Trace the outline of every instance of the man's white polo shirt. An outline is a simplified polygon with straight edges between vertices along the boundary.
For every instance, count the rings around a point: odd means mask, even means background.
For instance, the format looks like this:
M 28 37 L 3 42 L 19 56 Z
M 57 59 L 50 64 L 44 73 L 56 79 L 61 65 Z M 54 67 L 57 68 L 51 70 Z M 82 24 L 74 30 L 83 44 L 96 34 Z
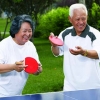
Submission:
M 95 59 L 93 59 L 80 55 L 73 55 L 69 52 L 69 48 L 71 48 L 75 49 L 75 46 L 80 46 L 84 49 L 89 50 L 96 50 L 98 54 L 98 55 L 100 59 L 100 32 L 92 27 L 91 27 L 87 25 L 85 30 L 82 32 L 80 36 L 76 35 L 75 29 L 72 27 L 70 27 L 66 29 L 60 33 L 59 38 L 64 41 L 64 45 L 59 47 L 60 51 L 60 55 L 64 55 L 64 62 L 63 62 L 65 79 L 67 83 L 71 86 L 74 87 L 74 90 L 88 89 L 95 88 L 100 88 L 100 73 L 99 60 Z M 65 88 L 66 86 L 67 84 L 65 84 Z M 68 91 L 70 91 L 69 89 Z

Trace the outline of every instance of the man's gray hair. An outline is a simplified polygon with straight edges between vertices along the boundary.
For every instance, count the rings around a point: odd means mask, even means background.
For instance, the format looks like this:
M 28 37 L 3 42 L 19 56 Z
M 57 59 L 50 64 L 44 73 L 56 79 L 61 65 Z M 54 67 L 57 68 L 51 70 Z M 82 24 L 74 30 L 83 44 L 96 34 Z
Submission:
M 74 10 L 77 9 L 83 8 L 85 11 L 87 16 L 88 14 L 88 12 L 86 6 L 84 4 L 76 3 L 77 4 L 72 4 L 69 9 L 69 16 L 72 17 L 73 15 Z

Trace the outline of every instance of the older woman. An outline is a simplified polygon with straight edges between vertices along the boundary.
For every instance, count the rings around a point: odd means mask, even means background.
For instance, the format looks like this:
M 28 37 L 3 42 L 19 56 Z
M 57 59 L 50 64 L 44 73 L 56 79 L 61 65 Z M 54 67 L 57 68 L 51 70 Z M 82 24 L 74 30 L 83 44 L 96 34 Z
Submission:
M 27 66 L 23 63 L 26 56 L 27 58 L 27 56 L 35 58 L 39 64 L 38 69 L 38 70 L 35 74 L 35 75 L 40 73 L 41 71 L 42 73 L 42 69 L 36 49 L 34 45 L 31 41 L 29 41 L 32 36 L 32 35 L 34 31 L 34 23 L 29 15 L 20 15 L 16 17 L 15 17 L 10 28 L 10 36 L 6 38 L 0 42 L 0 96 L 10 96 L 19 95 L 21 94 L 26 82 L 28 77 L 28 73 L 25 72 L 24 69 Z M 21 65 L 18 65 L 14 63 L 17 61 L 18 61 L 22 63 Z

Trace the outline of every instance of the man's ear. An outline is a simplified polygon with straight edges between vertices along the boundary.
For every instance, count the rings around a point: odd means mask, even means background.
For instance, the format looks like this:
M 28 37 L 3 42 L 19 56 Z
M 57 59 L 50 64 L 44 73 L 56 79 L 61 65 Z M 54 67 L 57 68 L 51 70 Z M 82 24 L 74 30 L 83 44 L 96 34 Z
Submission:
M 68 18 L 70 22 L 71 23 L 72 23 L 72 19 L 69 15 Z
M 88 17 L 87 15 L 87 19 L 88 21 Z

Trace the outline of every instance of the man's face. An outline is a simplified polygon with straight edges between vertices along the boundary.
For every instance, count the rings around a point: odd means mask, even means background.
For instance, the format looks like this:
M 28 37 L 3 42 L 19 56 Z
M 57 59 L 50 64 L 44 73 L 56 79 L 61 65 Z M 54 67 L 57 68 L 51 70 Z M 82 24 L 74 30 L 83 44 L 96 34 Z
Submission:
M 87 16 L 85 10 L 81 8 L 82 9 L 75 9 L 73 13 L 73 16 L 71 17 L 69 17 L 70 22 L 71 22 L 74 27 L 76 31 L 77 35 L 80 35 L 83 30 L 85 29 L 87 22 Z

